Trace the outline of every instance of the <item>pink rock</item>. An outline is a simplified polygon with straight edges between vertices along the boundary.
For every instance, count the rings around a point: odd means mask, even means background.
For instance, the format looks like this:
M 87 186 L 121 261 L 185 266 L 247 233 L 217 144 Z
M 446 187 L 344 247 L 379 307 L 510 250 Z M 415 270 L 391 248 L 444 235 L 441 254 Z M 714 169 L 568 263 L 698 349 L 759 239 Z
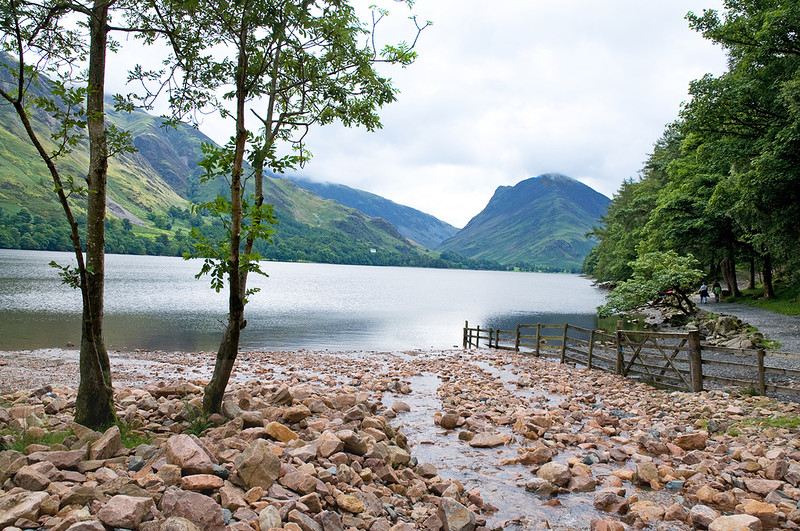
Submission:
M 188 435 L 182 434 L 172 436 L 167 440 L 166 447 L 166 457 L 167 463 L 179 466 L 185 474 L 210 474 L 213 470 L 213 463 L 205 451 Z
M 251 443 L 234 461 L 236 473 L 231 480 L 247 489 L 258 487 L 265 489 L 270 488 L 279 475 L 281 466 L 280 460 L 270 448 L 269 444 L 262 438 Z
M 762 496 L 767 496 L 769 493 L 779 489 L 784 485 L 784 482 L 777 480 L 772 480 L 756 478 L 745 479 L 745 485 L 749 491 Z
M 198 492 L 208 490 L 218 489 L 223 486 L 223 481 L 221 477 L 209 474 L 192 474 L 194 475 L 185 476 L 181 479 L 180 486 L 183 490 L 196 491 Z
M 469 444 L 471 447 L 480 448 L 491 448 L 504 445 L 506 440 L 500 433 L 482 432 L 476 434 Z
M 131 529 L 137 528 L 153 504 L 153 498 L 135 497 L 124 495 L 116 495 L 110 499 L 101 507 L 97 514 L 98 518 L 105 524 L 111 527 L 117 527 Z
M 92 443 L 89 452 L 89 460 L 102 460 L 112 458 L 122 447 L 121 434 L 118 426 L 112 426 L 96 441 Z
M 722 516 L 712 521 L 708 527 L 708 531 L 762 531 L 762 526 L 761 521 L 754 516 L 738 514 L 740 515 Z
M 708 437 L 708 433 L 704 431 L 699 431 L 697 432 L 680 435 L 675 438 L 674 443 L 676 445 L 685 451 L 700 450 L 705 448 Z
M 185 491 L 174 488 L 168 488 L 161 501 L 161 510 L 166 519 L 175 516 L 187 519 L 204 531 L 226 531 L 222 513 L 222 508 L 211 498 L 200 493 Z
M 28 456 L 29 461 L 34 462 L 41 462 L 46 461 L 52 463 L 56 468 L 63 469 L 76 469 L 81 462 L 86 456 L 86 450 L 62 451 L 52 451 L 34 452 Z
M 306 474 L 297 470 L 292 470 L 279 479 L 280 484 L 289 489 L 304 495 L 314 492 L 316 489 L 316 479 L 308 474 Z
M 722 515 L 719 512 L 710 507 L 698 503 L 689 510 L 689 520 L 695 527 L 706 528 L 716 519 Z
M 626 527 L 623 523 L 615 519 L 610 517 L 606 517 L 596 522 L 593 522 L 591 527 L 592 531 L 625 531 Z
M 26 518 L 34 521 L 38 518 L 40 506 L 50 496 L 45 492 L 20 492 L 22 493 L 5 494 L 0 497 L 0 528 L 13 525 L 18 519 Z
M 24 466 L 15 473 L 14 482 L 17 486 L 29 491 L 42 491 L 46 489 L 51 482 L 49 478 L 31 466 Z

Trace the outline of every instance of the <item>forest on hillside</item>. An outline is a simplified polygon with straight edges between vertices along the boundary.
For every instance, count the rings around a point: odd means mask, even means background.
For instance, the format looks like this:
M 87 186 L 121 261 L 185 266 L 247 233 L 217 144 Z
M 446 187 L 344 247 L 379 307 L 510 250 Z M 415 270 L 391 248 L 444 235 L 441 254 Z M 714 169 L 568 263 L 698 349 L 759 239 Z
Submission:
M 601 281 L 628 282 L 639 272 L 644 275 L 646 256 L 680 256 L 700 273 L 694 279 L 719 280 L 732 294 L 738 294 L 740 283 L 763 286 L 762 299 L 775 298 L 775 282 L 800 283 L 800 75 L 800 4 L 795 2 L 726 0 L 724 12 L 709 10 L 701 14 L 687 14 L 691 27 L 726 50 L 728 69 L 720 76 L 707 75 L 690 83 L 690 101 L 683 103 L 678 120 L 668 126 L 636 179 L 626 180 L 613 198 L 601 225 L 592 232 L 600 242 L 585 260 L 584 271 Z M 670 273 L 663 270 L 674 260 L 664 260 L 659 269 L 649 269 L 651 276 Z

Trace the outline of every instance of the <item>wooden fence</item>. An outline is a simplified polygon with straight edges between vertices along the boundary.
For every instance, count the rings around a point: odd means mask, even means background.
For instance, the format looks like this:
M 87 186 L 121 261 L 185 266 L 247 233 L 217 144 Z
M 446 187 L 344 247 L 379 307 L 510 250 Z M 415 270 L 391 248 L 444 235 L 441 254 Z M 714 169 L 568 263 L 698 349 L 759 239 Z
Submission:
M 777 353 L 767 352 L 763 349 L 736 349 L 701 343 L 699 332 L 671 333 L 646 331 L 618 330 L 612 334 L 566 324 L 558 325 L 517 325 L 513 331 L 477 327 L 471 328 L 466 322 L 463 332 L 463 348 L 483 346 L 556 358 L 562 363 L 570 363 L 592 369 L 599 369 L 642 380 L 657 386 L 678 390 L 697 392 L 711 386 L 730 386 L 748 389 L 765 396 L 768 392 L 800 398 L 800 369 L 771 366 L 766 362 L 770 359 L 785 358 L 796 359 L 800 366 L 800 354 Z

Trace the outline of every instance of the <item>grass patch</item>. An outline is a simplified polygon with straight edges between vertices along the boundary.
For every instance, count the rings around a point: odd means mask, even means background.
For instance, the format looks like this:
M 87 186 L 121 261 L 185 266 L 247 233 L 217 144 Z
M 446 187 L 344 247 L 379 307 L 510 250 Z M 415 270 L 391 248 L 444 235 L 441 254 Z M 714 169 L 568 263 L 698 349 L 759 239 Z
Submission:
M 728 435 L 736 436 L 742 433 L 742 428 L 749 427 L 754 427 L 762 429 L 772 428 L 785 429 L 795 429 L 800 427 L 800 416 L 792 415 L 777 415 L 762 419 L 747 419 L 728 428 Z
M 186 407 L 187 409 L 189 426 L 185 433 L 193 434 L 199 437 L 205 431 L 214 425 L 209 421 L 208 416 L 202 408 L 198 408 L 186 403 Z
M 727 434 L 733 437 L 737 437 L 743 433 L 745 428 L 757 428 L 762 430 L 771 428 L 782 429 L 797 429 L 800 425 L 800 416 L 794 415 L 776 415 L 762 419 L 748 419 L 730 426 L 727 431 Z
M 57 432 L 46 432 L 42 435 L 38 435 L 38 430 L 26 430 L 21 433 L 12 432 L 11 430 L 6 430 L 0 435 L 5 436 L 10 434 L 13 438 L 13 443 L 6 445 L 2 449 L 14 450 L 22 453 L 27 446 L 35 444 L 51 447 L 53 445 L 62 443 L 66 437 L 72 435 L 72 430 Z
M 763 289 L 757 289 L 743 290 L 740 297 L 726 296 L 723 302 L 730 302 L 757 307 L 777 313 L 793 316 L 800 316 L 800 285 L 789 285 L 775 284 L 775 290 L 776 298 L 771 300 L 763 300 Z
M 148 437 L 144 432 L 122 422 L 118 421 L 116 424 L 119 429 L 123 446 L 129 449 L 133 449 L 142 444 L 149 444 L 152 442 L 152 438 Z

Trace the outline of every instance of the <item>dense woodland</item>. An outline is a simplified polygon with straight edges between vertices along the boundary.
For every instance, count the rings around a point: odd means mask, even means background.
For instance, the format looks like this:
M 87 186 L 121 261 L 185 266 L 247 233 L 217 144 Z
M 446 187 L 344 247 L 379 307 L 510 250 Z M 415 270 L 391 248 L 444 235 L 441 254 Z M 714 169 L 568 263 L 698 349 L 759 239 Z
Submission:
M 739 293 L 739 283 L 762 284 L 764 299 L 775 298 L 775 282 L 800 283 L 800 84 L 800 3 L 775 0 L 725 0 L 725 12 L 708 11 L 687 16 L 691 27 L 726 50 L 729 69 L 720 76 L 707 75 L 690 83 L 690 100 L 682 106 L 679 119 L 670 124 L 657 142 L 638 178 L 625 181 L 614 197 L 601 226 L 593 231 L 599 242 L 584 262 L 585 271 L 601 281 L 627 281 L 634 276 L 634 268 L 655 253 L 669 253 L 689 259 L 709 284 L 717 279 L 733 294 Z

